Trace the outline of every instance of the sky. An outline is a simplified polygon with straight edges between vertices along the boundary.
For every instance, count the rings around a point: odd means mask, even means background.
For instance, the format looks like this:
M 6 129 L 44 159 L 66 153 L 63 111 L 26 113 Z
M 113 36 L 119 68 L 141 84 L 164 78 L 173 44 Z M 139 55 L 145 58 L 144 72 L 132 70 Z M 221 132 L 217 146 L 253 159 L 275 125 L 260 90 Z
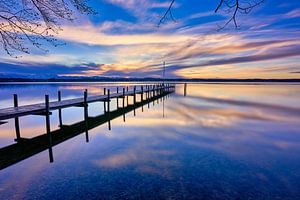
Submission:
M 88 3 L 98 13 L 94 15 L 83 15 L 75 12 L 76 20 L 72 22 L 61 22 L 62 30 L 55 37 L 61 42 L 66 44 L 56 47 L 46 43 L 43 47 L 50 51 L 46 52 L 32 48 L 30 54 L 21 54 L 18 59 L 7 55 L 0 47 L 0 77 L 10 78 L 15 77 L 44 78 L 51 78 L 68 76 L 85 77 L 97 76 L 102 77 L 116 77 L 137 78 L 152 77 L 159 78 L 163 76 L 163 62 L 166 63 L 165 78 L 300 78 L 300 1 L 290 0 L 266 0 L 249 14 L 245 15 L 239 13 L 237 17 L 238 29 L 231 23 L 222 30 L 218 29 L 225 24 L 230 16 L 224 11 L 213 13 L 218 4 L 219 0 L 177 0 L 172 10 L 175 20 L 168 20 L 158 27 L 158 22 L 168 7 L 170 1 L 166 0 L 93 0 Z

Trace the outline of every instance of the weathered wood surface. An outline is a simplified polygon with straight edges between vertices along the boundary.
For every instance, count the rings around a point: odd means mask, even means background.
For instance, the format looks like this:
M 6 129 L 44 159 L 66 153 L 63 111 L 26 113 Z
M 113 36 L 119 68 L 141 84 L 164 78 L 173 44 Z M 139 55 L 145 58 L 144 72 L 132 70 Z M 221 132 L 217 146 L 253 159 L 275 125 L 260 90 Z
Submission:
M 16 107 L 12 107 L 8 108 L 0 109 L 0 121 L 12 118 L 24 116 L 34 114 L 43 113 L 45 110 L 45 103 L 39 103 L 37 104 L 27 105 Z M 82 105 L 84 102 L 84 98 L 74 98 L 76 99 L 71 99 L 59 101 L 50 102 L 49 105 L 49 110 L 55 110 L 65 108 L 67 107 L 78 106 Z M 89 96 L 87 99 L 87 103 L 91 103 L 99 101 L 106 101 L 107 99 L 107 95 L 97 95 L 95 96 Z M 134 91 L 129 91 L 125 92 L 125 96 L 130 96 L 135 94 L 139 94 L 148 92 L 148 90 L 141 91 L 143 90 L 139 89 L 137 89 L 134 94 Z M 154 91 L 158 91 L 162 89 L 166 89 L 165 90 L 173 88 L 173 86 L 168 85 L 166 86 L 158 86 L 153 89 L 152 87 L 149 91 L 153 92 Z M 119 92 L 121 93 L 114 93 L 110 94 L 110 99 L 117 98 L 121 98 L 123 97 L 123 93 Z

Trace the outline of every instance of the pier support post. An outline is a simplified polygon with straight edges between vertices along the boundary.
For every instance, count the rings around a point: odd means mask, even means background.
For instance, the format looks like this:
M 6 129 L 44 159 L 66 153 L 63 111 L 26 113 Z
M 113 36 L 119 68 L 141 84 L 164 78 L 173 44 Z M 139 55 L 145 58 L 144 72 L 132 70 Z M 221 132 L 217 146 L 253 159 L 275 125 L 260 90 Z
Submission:
M 61 128 L 63 126 L 62 119 L 62 109 L 60 109 L 58 110 L 59 118 L 59 127 Z M 60 102 L 62 100 L 61 95 L 61 91 L 58 91 L 58 101 Z
M 146 98 L 148 101 L 149 97 L 149 87 L 150 86 L 146 85 Z
M 134 100 L 133 98 L 133 104 L 136 104 L 136 86 L 134 86 L 133 92 L 134 92 L 133 96 Z
M 50 118 L 49 113 L 50 115 L 49 99 L 49 95 L 45 95 L 45 109 L 46 115 L 45 113 L 46 119 L 46 131 L 48 136 L 49 154 L 49 158 L 51 164 L 54 160 L 53 159 L 52 142 L 52 139 L 50 123 Z
M 184 96 L 188 95 L 187 94 L 187 83 L 184 83 Z
M 155 95 L 155 85 L 152 85 L 152 97 L 156 96 Z
M 141 102 L 143 102 L 144 98 L 144 90 L 142 85 L 141 87 Z M 142 111 L 143 113 L 144 109 L 143 107 L 144 107 L 142 103 Z
M 118 95 L 116 99 L 117 105 L 117 110 L 119 107 L 119 100 Z M 119 94 L 119 87 L 117 87 L 117 94 Z
M 122 103 L 123 111 L 123 120 L 125 123 L 125 88 L 123 88 L 123 98 L 121 99 L 123 99 Z
M 161 84 L 160 93 L 161 96 L 164 92 L 164 84 Z M 162 103 L 162 97 L 160 98 L 161 100 Z
M 134 86 L 133 91 L 134 95 L 133 93 L 133 98 L 134 112 L 134 116 L 136 116 L 136 111 L 135 107 L 136 101 L 136 86 Z
M 111 126 L 110 115 L 110 91 L 108 88 L 107 95 L 108 109 L 108 118 L 109 116 L 108 125 L 108 129 L 111 130 Z
M 129 104 L 129 98 L 128 94 L 126 98 L 127 100 L 127 107 Z M 129 92 L 129 88 L 128 85 L 126 89 L 127 93 Z
M 21 138 L 20 133 L 19 119 L 17 116 L 15 119 L 15 125 L 16 137 L 15 141 L 18 142 L 19 142 Z M 18 98 L 17 94 L 15 94 L 13 95 L 14 99 L 14 107 L 17 108 L 18 108 Z
M 86 141 L 88 144 L 89 140 L 88 127 L 88 104 L 87 100 L 88 96 L 88 92 L 87 89 L 85 89 L 84 94 L 84 118 L 85 122 L 86 134 Z
M 141 87 L 141 101 L 145 100 L 144 99 L 144 89 L 142 85 Z
M 147 91 L 148 97 L 147 96 L 148 105 L 148 110 L 150 107 L 150 85 L 146 86 L 148 87 L 148 93 Z
M 106 113 L 106 101 L 103 102 L 104 106 L 104 113 Z M 106 88 L 104 88 L 104 90 L 103 94 L 106 95 Z

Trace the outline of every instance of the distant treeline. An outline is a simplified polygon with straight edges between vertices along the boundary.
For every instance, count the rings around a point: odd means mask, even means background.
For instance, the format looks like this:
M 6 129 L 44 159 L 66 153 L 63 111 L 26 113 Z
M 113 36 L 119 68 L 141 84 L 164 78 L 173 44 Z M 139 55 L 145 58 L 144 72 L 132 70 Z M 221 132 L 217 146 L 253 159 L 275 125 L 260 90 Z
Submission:
M 220 79 L 222 78 L 206 79 L 201 78 L 193 79 L 188 79 L 176 78 L 172 79 L 150 78 L 96 78 L 92 77 L 94 78 L 54 78 L 46 79 L 16 78 L 0 78 L 0 82 L 138 82 L 161 82 L 165 81 L 170 82 L 299 82 L 300 84 L 300 79 Z

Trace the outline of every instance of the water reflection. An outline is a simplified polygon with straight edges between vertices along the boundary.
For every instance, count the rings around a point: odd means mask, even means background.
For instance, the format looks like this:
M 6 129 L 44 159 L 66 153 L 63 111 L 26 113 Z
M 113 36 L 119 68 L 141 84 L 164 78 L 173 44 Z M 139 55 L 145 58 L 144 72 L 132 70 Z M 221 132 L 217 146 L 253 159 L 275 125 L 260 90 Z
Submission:
M 298 199 L 300 184 L 300 118 L 299 113 L 300 85 L 254 85 L 188 84 L 186 95 L 184 97 L 184 85 L 178 85 L 176 91 L 167 102 L 163 102 L 152 107 L 152 103 L 136 108 L 136 118 L 133 111 L 126 114 L 126 123 L 123 123 L 122 110 L 111 121 L 112 130 L 108 131 L 108 126 L 96 126 L 89 129 L 89 143 L 85 144 L 85 135 L 81 134 L 53 147 L 55 162 L 49 165 L 47 150 L 0 171 L 0 187 L 1 197 L 5 199 L 75 199 L 85 198 L 94 199 L 281 199 Z M 102 118 L 97 118 L 97 113 L 103 113 L 103 105 L 96 103 L 89 106 L 89 120 L 88 125 L 99 124 Z M 72 125 L 75 119 L 83 120 L 82 107 L 63 112 L 63 121 Z M 44 130 L 43 122 L 37 122 L 29 117 L 26 124 L 20 124 L 25 128 L 31 126 L 35 132 Z M 1 126 L 1 140 L 10 137 L 10 122 Z M 59 126 L 58 113 L 53 113 L 51 120 Z M 85 124 L 81 122 L 74 130 L 84 132 Z M 82 87 L 80 91 L 70 92 L 70 96 L 78 94 L 82 95 Z M 132 96 L 129 101 L 133 101 Z

